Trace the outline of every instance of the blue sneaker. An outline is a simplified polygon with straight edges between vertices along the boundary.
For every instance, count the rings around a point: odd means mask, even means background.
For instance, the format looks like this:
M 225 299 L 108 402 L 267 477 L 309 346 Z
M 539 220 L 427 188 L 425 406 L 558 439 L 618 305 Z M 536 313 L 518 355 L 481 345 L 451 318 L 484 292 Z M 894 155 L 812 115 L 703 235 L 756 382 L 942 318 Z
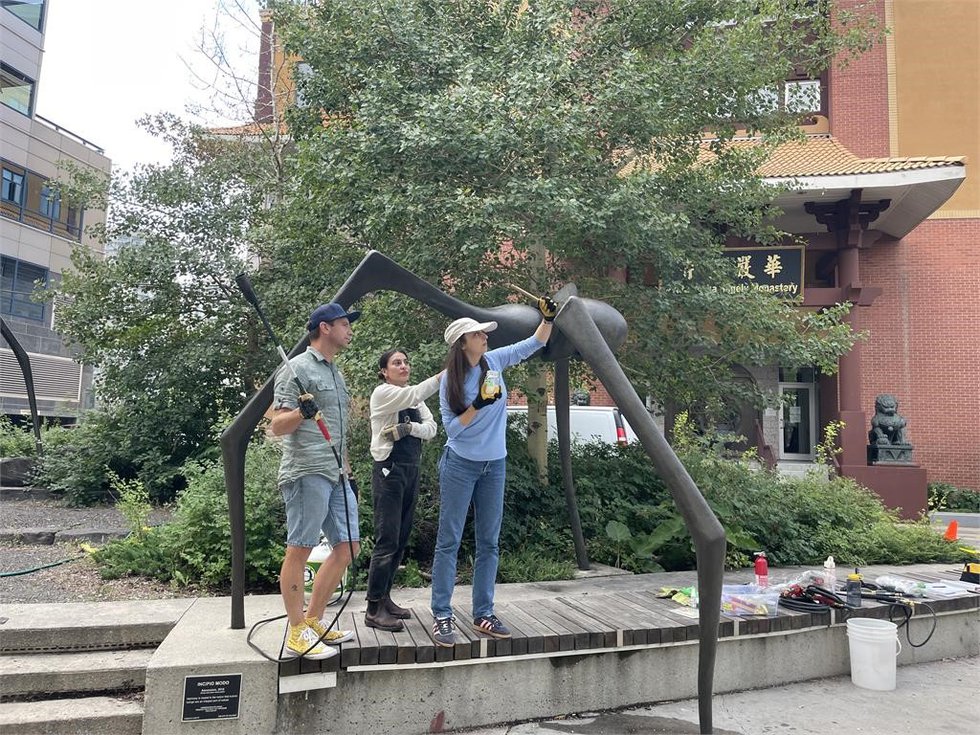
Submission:
M 487 616 L 481 616 L 474 619 L 473 624 L 474 630 L 484 633 L 492 637 L 502 639 L 510 638 L 512 634 L 510 630 L 494 614 Z
M 453 629 L 454 619 L 452 616 L 443 618 L 434 618 L 432 630 L 434 642 L 441 647 L 452 647 L 455 643 L 455 634 Z

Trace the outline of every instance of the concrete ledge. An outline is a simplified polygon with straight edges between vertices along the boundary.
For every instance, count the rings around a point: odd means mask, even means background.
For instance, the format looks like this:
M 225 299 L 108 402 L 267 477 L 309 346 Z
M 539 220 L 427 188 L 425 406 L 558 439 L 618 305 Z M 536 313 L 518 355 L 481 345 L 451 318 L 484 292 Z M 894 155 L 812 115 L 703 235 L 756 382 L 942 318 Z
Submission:
M 248 629 L 261 619 L 283 615 L 281 599 L 277 596 L 246 597 L 246 630 L 231 630 L 229 620 L 229 603 L 227 598 L 206 598 L 197 600 L 187 611 L 151 658 L 146 674 L 143 732 L 149 735 L 190 733 L 197 735 L 248 733 L 267 735 L 275 729 L 278 694 L 278 665 L 265 659 L 247 644 Z M 185 676 L 218 676 L 224 674 L 242 674 L 239 718 L 182 722 Z M 279 655 L 284 629 L 284 620 L 258 628 L 253 642 L 272 656 Z
M 137 735 L 141 732 L 142 708 L 138 702 L 112 697 L 95 697 L 84 699 L 47 700 L 38 702 L 6 703 L 0 709 L 0 735 L 63 735 L 67 733 L 98 733 L 102 735 Z
M 61 694 L 69 692 L 99 692 L 129 689 L 141 689 L 144 684 L 146 667 L 152 654 L 148 649 L 125 651 L 47 654 L 10 655 L 0 656 L 0 695 L 13 696 L 43 693 L 48 694 Z
M 77 651 L 148 647 L 159 645 L 188 608 L 195 602 L 191 599 L 162 600 L 122 602 L 97 602 L 54 604 L 0 604 L 0 617 L 5 618 L 0 629 L 0 653 Z
M 591 653 L 573 653 L 480 660 L 449 666 L 380 667 L 339 673 L 337 688 L 281 695 L 275 733 L 341 734 L 358 731 L 404 735 L 428 733 L 435 722 L 447 729 L 466 728 L 695 697 L 698 646 L 692 642 Z M 721 639 L 714 683 L 716 694 L 846 674 L 851 669 L 845 625 Z M 951 657 L 980 655 L 979 612 L 975 609 L 940 615 L 934 637 L 921 649 L 904 644 L 899 664 L 917 663 Z M 912 619 L 912 640 L 917 643 L 926 637 L 932 622 L 926 617 Z
M 59 533 L 59 529 L 47 528 L 21 528 L 19 529 L 7 529 L 0 532 L 0 541 L 7 543 L 12 543 L 30 545 L 52 545 L 55 540 L 55 536 Z

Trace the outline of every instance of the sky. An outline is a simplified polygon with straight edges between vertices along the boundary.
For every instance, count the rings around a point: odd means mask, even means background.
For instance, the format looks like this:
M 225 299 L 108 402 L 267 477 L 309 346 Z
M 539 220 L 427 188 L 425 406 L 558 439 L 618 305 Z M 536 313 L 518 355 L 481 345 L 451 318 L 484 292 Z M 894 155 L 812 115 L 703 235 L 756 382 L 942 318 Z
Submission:
M 160 163 L 169 160 L 170 147 L 138 128 L 136 120 L 147 114 L 169 111 L 195 122 L 216 125 L 248 122 L 225 114 L 189 115 L 188 105 L 212 107 L 216 89 L 222 87 L 213 66 L 199 50 L 203 28 L 214 29 L 216 18 L 230 58 L 240 74 L 254 82 L 257 64 L 258 38 L 254 27 L 244 28 L 220 9 L 227 5 L 234 14 L 241 5 L 250 24 L 258 22 L 256 0 L 48 0 L 45 40 L 35 112 L 104 149 L 116 168 L 130 169 L 135 163 Z

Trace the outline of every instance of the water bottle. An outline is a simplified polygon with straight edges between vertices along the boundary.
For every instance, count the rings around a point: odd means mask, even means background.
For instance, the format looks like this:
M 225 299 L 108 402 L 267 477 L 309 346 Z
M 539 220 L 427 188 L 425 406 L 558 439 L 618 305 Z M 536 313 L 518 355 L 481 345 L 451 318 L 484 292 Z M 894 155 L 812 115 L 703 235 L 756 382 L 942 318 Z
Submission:
M 769 582 L 768 569 L 768 563 L 765 552 L 757 552 L 755 563 L 755 581 L 756 585 L 763 588 L 768 587 Z
M 834 558 L 831 554 L 823 564 L 824 572 L 824 582 L 823 587 L 829 591 L 834 592 L 836 587 L 836 567 Z
M 850 607 L 856 608 L 861 607 L 861 582 L 862 578 L 856 567 L 854 572 L 848 575 L 846 585 L 846 604 Z

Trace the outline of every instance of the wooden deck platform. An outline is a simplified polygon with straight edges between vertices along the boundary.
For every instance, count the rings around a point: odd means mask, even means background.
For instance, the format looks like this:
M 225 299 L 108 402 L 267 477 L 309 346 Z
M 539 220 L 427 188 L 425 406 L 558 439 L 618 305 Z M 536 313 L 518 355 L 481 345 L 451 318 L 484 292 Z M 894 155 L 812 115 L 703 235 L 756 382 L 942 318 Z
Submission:
M 298 660 L 280 664 L 280 677 L 326 672 L 364 671 L 402 667 L 425 667 L 482 663 L 489 659 L 572 655 L 696 643 L 699 629 L 697 611 L 656 595 L 662 586 L 680 587 L 693 583 L 694 572 L 683 574 L 622 576 L 598 580 L 585 591 L 581 582 L 564 588 L 562 583 L 541 584 L 538 590 L 523 589 L 521 595 L 500 594 L 505 585 L 498 586 L 497 613 L 513 632 L 512 639 L 494 639 L 471 629 L 472 613 L 465 603 L 456 605 L 456 644 L 450 648 L 435 645 L 431 636 L 432 618 L 421 596 L 411 605 L 414 615 L 401 632 L 391 633 L 367 627 L 363 621 L 363 602 L 342 614 L 338 627 L 355 631 L 355 639 L 341 645 L 341 655 L 322 661 Z M 779 606 L 776 617 L 722 617 L 718 639 L 773 635 L 843 623 L 846 616 L 889 618 L 889 604 L 866 600 L 859 611 L 798 612 Z M 955 596 L 923 600 L 938 614 L 980 609 L 980 595 L 965 590 Z M 928 582 L 958 581 L 959 575 L 952 564 L 948 570 L 929 569 L 928 573 L 906 569 L 877 570 L 876 575 L 887 573 Z M 747 581 L 745 573 L 725 582 L 734 583 Z M 458 591 L 455 599 L 466 600 L 468 596 Z

